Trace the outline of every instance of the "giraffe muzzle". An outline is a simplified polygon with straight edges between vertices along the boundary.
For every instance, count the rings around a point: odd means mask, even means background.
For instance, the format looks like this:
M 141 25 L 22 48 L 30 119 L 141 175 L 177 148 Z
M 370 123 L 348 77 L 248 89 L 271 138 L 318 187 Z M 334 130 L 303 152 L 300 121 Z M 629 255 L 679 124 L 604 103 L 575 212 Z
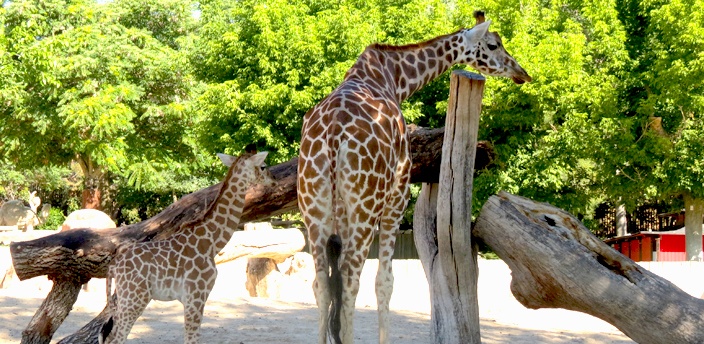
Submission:
M 522 68 L 518 67 L 515 71 L 515 73 L 511 78 L 514 82 L 515 83 L 520 85 L 521 84 L 532 81 L 532 77 L 524 70 Z

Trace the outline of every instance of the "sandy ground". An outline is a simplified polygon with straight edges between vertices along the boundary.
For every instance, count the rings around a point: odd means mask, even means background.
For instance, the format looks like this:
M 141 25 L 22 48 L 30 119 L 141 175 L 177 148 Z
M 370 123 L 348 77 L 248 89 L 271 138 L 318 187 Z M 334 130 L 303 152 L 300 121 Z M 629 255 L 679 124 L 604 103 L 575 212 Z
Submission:
M 201 330 L 203 343 L 312 343 L 317 341 L 317 311 L 309 281 L 298 279 L 289 282 L 276 300 L 249 297 L 244 285 L 246 261 L 236 261 L 219 266 L 219 278 L 206 306 L 205 317 Z M 614 327 L 589 315 L 557 309 L 529 310 L 518 303 L 509 291 L 510 271 L 502 261 L 479 260 L 479 299 L 482 342 L 486 344 L 499 343 L 527 344 L 532 343 L 634 343 Z M 429 343 L 430 311 L 428 287 L 419 260 L 396 260 L 394 264 L 395 288 L 391 303 L 392 315 L 391 339 L 393 343 Z M 51 288 L 51 283 L 42 277 L 26 281 L 13 281 L 7 289 L 0 290 L 0 343 L 20 343 L 21 333 Z M 182 307 L 179 302 L 152 302 L 132 330 L 129 343 L 182 343 Z M 363 272 L 355 319 L 355 338 L 358 343 L 375 343 L 378 333 L 375 295 L 373 289 L 377 261 L 369 259 Z M 82 291 L 70 315 L 53 337 L 59 339 L 75 331 L 89 321 L 102 310 L 105 304 L 104 279 L 93 279 L 89 285 L 89 291 Z M 0 247 L 0 272 L 10 265 L 8 247 Z

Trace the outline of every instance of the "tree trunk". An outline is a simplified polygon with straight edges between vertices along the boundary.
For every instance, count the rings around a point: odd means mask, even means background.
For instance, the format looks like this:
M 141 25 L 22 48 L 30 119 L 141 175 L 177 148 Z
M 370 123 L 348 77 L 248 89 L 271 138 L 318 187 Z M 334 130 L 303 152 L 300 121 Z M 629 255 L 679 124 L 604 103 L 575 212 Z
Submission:
M 451 76 L 450 94 L 446 122 L 446 132 L 442 149 L 443 155 L 439 184 L 423 184 L 421 194 L 416 204 L 414 222 L 414 237 L 431 291 L 431 337 L 434 343 L 481 343 L 477 295 L 477 261 L 471 238 L 471 211 L 475 149 L 477 141 L 478 127 L 485 79 L 479 75 L 457 70 Z
M 166 238 L 178 232 L 181 226 L 199 216 L 216 197 L 220 183 L 185 196 L 155 216 L 139 223 L 112 229 L 97 230 L 81 229 L 66 231 L 31 241 L 11 243 L 10 248 L 14 267 L 20 280 L 46 275 L 60 284 L 70 281 L 87 281 L 93 277 L 104 278 L 110 261 L 118 246 L 128 242 L 139 242 Z M 246 196 L 241 222 L 256 221 L 297 209 L 296 186 L 297 158 L 269 168 L 277 182 L 276 186 L 265 189 L 261 187 L 251 189 Z M 437 182 L 444 129 L 411 128 L 410 136 L 412 152 L 412 182 Z M 61 343 L 96 343 L 97 332 L 106 317 L 102 315 L 94 319 L 81 330 L 64 339 Z M 481 141 L 477 146 L 476 169 L 482 169 L 490 163 L 492 158 L 491 145 Z M 73 305 L 67 298 L 46 300 L 54 307 L 68 314 Z M 44 343 L 41 341 L 34 341 L 36 328 L 28 328 L 25 332 L 23 343 Z M 42 314 L 45 309 L 41 307 L 36 314 Z M 55 318 L 59 325 L 64 319 Z
M 101 203 L 101 193 L 99 189 L 92 188 L 90 189 L 87 188 L 82 191 L 82 196 L 81 209 L 93 209 L 102 210 Z
M 628 231 L 628 227 L 627 214 L 626 209 L 624 204 L 618 204 L 616 211 L 616 236 L 621 237 L 627 235 Z
M 279 297 L 271 292 L 276 289 L 276 277 L 280 277 L 274 274 L 279 273 L 275 261 L 268 258 L 250 258 L 247 263 L 246 272 L 247 278 L 245 284 L 247 290 L 252 297 L 272 298 Z
M 704 301 L 689 295 L 670 282 L 650 272 L 611 248 L 596 237 L 573 216 L 564 211 L 544 203 L 539 203 L 503 192 L 491 197 L 483 207 L 475 225 L 474 234 L 491 247 L 508 265 L 512 272 L 511 290 L 518 301 L 528 308 L 562 308 L 586 313 L 599 318 L 613 325 L 635 341 L 642 344 L 653 343 L 704 343 Z
M 82 283 L 76 280 L 55 280 L 51 290 L 32 319 L 27 327 L 22 334 L 21 344 L 36 343 L 49 344 L 55 332 L 69 314 L 70 308 L 65 307 L 66 304 L 73 305 L 77 299 Z
M 704 199 L 700 198 L 696 198 L 687 193 L 684 195 L 685 211 L 685 231 L 686 253 L 686 257 L 688 261 L 702 261 L 702 226 L 704 214 Z

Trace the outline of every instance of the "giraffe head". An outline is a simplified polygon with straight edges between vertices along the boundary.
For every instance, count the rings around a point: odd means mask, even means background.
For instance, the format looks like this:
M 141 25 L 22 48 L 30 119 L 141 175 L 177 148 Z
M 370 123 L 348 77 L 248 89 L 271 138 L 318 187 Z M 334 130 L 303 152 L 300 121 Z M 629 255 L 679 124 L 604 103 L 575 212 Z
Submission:
M 239 168 L 241 172 L 239 177 L 248 180 L 252 185 L 275 186 L 276 182 L 264 162 L 268 152 L 261 152 L 253 155 L 247 154 L 237 157 L 232 156 L 220 153 L 217 154 L 223 163 L 231 169 Z
M 476 25 L 470 29 L 463 30 L 464 36 L 466 41 L 464 52 L 460 58 L 462 63 L 469 65 L 486 75 L 495 76 L 501 76 L 510 78 L 517 84 L 522 84 L 533 80 L 528 74 L 508 52 L 504 48 L 501 38 L 497 33 L 487 31 L 492 21 L 485 21 L 483 12 L 477 10 L 474 15 L 476 19 Z

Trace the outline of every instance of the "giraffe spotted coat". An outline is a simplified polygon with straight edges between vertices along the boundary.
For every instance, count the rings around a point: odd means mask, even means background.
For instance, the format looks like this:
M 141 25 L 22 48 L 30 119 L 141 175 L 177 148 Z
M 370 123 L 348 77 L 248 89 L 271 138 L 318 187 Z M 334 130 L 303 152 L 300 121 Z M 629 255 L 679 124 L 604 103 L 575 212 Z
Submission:
M 134 323 L 152 299 L 163 301 L 178 300 L 184 305 L 184 322 L 185 334 L 184 343 L 198 343 L 200 326 L 206 301 L 214 285 L 217 275 L 214 257 L 227 243 L 238 226 L 245 200 L 246 193 L 250 186 L 257 183 L 268 186 L 275 183 L 268 171 L 262 167 L 267 153 L 263 152 L 253 156 L 247 155 L 237 158 L 222 154 L 220 157 L 226 165 L 230 167 L 217 197 L 202 217 L 183 226 L 178 233 L 166 239 L 131 244 L 120 247 L 109 268 L 107 283 L 108 300 L 112 316 L 103 327 L 99 336 L 99 343 L 119 344 L 124 343 Z M 111 294 L 111 282 L 113 278 L 115 282 L 114 303 Z

